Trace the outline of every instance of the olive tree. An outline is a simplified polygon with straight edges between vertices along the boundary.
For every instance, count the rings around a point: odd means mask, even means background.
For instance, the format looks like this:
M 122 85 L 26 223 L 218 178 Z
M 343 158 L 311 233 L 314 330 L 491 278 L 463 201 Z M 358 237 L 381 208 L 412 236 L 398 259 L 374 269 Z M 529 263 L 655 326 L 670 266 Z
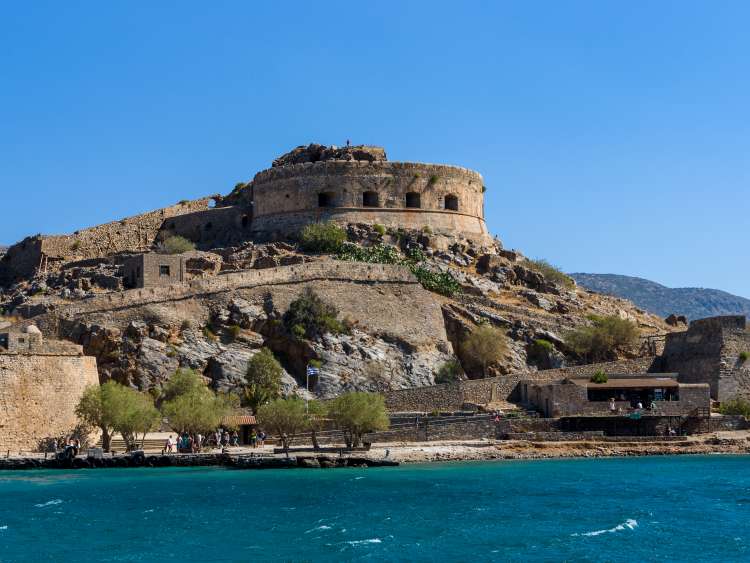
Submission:
M 258 419 L 260 424 L 269 429 L 278 436 L 287 455 L 290 446 L 297 434 L 308 428 L 308 417 L 303 400 L 297 397 L 282 399 L 277 399 L 260 407 L 258 411 Z
M 389 425 L 389 419 L 386 412 L 384 399 L 382 395 L 376 393 L 358 392 L 349 392 L 341 395 L 328 404 L 328 413 L 330 417 L 343 432 L 347 448 L 356 447 L 361 444 L 363 434 L 374 431 L 387 429 Z
M 234 406 L 231 397 L 214 393 L 206 384 L 201 376 L 192 370 L 178 370 L 164 388 L 161 408 L 162 412 L 169 422 L 170 427 L 176 432 L 201 433 L 205 434 L 217 428 L 225 417 L 232 411 Z
M 474 328 L 461 345 L 462 356 L 468 359 L 472 362 L 481 366 L 482 372 L 482 377 L 486 377 L 486 371 L 488 366 L 501 360 L 508 352 L 508 347 L 506 335 L 502 330 L 494 327 L 487 323 L 482 323 Z
M 249 360 L 241 398 L 243 403 L 251 408 L 255 415 L 260 406 L 279 397 L 281 390 L 281 383 L 283 368 L 270 350 L 264 347 Z

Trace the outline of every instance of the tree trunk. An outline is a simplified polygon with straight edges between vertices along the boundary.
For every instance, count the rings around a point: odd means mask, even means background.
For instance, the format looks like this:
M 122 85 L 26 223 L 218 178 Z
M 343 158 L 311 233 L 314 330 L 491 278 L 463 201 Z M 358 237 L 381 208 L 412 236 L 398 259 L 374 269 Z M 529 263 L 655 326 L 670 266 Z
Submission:
M 102 427 L 102 448 L 104 452 L 109 452 L 111 448 L 111 437 L 109 433 L 107 428 Z

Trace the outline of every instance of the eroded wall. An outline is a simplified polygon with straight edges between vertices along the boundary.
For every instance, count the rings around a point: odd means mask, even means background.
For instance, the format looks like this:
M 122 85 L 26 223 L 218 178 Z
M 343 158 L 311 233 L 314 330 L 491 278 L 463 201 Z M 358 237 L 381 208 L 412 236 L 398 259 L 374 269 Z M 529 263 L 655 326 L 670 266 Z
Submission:
M 99 383 L 95 358 L 82 355 L 81 347 L 74 347 L 77 351 L 76 355 L 64 354 L 0 354 L 0 452 L 7 453 L 35 451 L 39 442 L 43 439 L 65 435 L 75 428 L 77 421 L 74 410 L 85 388 Z

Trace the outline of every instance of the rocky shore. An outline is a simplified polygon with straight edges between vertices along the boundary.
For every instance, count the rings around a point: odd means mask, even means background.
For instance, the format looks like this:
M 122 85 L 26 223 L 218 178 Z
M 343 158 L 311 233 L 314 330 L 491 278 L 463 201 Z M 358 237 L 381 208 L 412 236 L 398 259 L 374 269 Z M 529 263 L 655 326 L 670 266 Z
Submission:
M 617 442 L 587 441 L 563 442 L 536 442 L 520 440 L 496 441 L 489 440 L 378 444 L 374 445 L 370 453 L 376 457 L 388 455 L 388 459 L 405 463 L 425 463 L 451 461 L 511 460 L 516 459 L 522 460 L 564 458 L 623 457 L 638 456 L 669 455 L 750 454 L 750 431 L 738 431 L 736 432 L 719 432 L 712 434 L 693 437 L 685 441 L 673 442 L 642 442 L 622 440 Z
M 137 468 L 152 467 L 192 467 L 221 466 L 234 469 L 286 469 L 295 468 L 390 467 L 399 466 L 398 461 L 367 456 L 332 456 L 324 455 L 268 456 L 220 454 L 188 454 L 148 455 L 137 451 L 135 454 L 106 456 L 95 458 L 78 457 L 61 460 L 52 458 L 26 457 L 12 457 L 0 459 L 0 470 L 60 469 L 64 470 L 77 469 Z

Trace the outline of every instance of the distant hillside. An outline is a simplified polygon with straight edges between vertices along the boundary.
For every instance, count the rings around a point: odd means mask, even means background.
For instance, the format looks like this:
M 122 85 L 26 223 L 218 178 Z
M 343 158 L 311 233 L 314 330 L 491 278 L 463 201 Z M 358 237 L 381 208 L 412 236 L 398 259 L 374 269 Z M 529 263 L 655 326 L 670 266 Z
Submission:
M 579 285 L 587 289 L 600 293 L 628 299 L 644 310 L 666 317 L 673 313 L 686 316 L 690 320 L 719 315 L 742 314 L 750 317 L 750 300 L 720 290 L 699 288 L 670 288 L 646 279 L 621 275 L 604 274 L 572 273 L 571 275 Z

